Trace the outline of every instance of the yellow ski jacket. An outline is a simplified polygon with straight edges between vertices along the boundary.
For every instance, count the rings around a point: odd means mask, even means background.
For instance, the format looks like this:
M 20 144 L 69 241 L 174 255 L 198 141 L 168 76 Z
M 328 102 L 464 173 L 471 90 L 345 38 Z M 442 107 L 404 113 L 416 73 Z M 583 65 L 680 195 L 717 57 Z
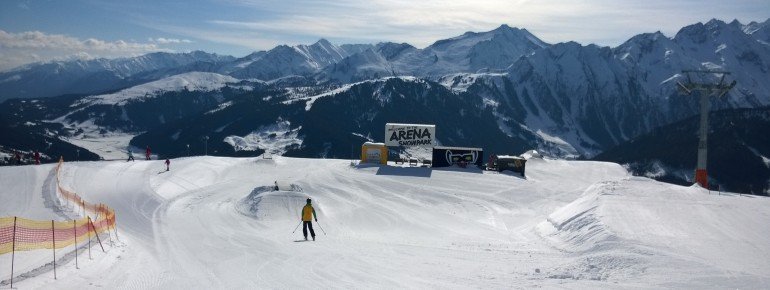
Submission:
M 311 221 L 314 217 L 317 219 L 316 213 L 312 205 L 308 204 L 304 206 L 302 210 L 302 221 Z

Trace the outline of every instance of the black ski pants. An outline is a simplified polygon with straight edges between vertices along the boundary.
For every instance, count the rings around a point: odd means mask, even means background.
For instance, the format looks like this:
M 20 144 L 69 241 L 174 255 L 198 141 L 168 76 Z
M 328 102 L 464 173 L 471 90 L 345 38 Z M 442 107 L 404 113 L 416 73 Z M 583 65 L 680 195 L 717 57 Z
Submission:
M 308 235 L 307 234 L 308 228 L 309 230 L 312 238 L 313 237 L 314 239 L 315 235 L 311 221 L 303 221 L 303 234 L 306 239 Z

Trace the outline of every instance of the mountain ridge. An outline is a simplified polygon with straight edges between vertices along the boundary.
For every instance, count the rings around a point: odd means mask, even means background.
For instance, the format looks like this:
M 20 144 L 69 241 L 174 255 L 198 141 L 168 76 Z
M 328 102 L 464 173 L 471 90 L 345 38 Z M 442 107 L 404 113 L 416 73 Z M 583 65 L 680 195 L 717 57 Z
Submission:
M 520 57 L 552 45 L 542 41 L 525 29 L 515 28 L 505 24 L 485 32 L 468 32 L 452 38 L 438 40 L 426 48 L 418 49 L 406 43 L 352 44 L 335 45 L 323 38 L 312 44 L 291 46 L 281 45 L 267 51 L 258 51 L 240 58 L 210 54 L 200 51 L 185 53 L 152 53 L 134 58 L 98 59 L 87 61 L 54 62 L 29 64 L 0 73 L 0 101 L 11 98 L 46 97 L 64 94 L 87 94 L 119 89 L 181 73 L 193 71 L 214 72 L 244 79 L 258 79 L 266 81 L 293 75 L 303 76 L 312 81 L 326 83 L 348 83 L 372 77 L 381 77 L 387 75 L 411 75 L 436 79 L 443 75 L 459 73 L 499 72 L 505 70 Z M 736 20 L 728 24 L 720 20 L 713 19 L 705 23 L 698 23 L 684 27 L 670 40 L 675 41 L 683 38 L 706 37 L 704 32 L 713 32 L 717 30 L 734 29 L 764 47 L 770 46 L 770 22 L 754 22 L 744 25 Z M 153 65 L 152 58 L 162 59 L 165 54 L 167 59 L 177 54 L 175 66 L 173 60 Z M 35 81 L 35 73 L 45 75 L 47 82 L 44 86 Z M 80 72 L 70 68 L 64 77 L 55 75 L 66 67 L 80 67 Z M 758 57 L 748 52 L 740 57 L 748 62 Z M 121 62 L 135 63 L 133 70 L 117 64 Z M 611 49 L 617 50 L 639 35 Z M 766 62 L 757 65 L 762 70 L 768 70 Z M 355 54 L 371 54 L 367 58 Z M 198 59 L 184 61 L 187 56 Z M 344 65 L 344 74 L 337 64 Z M 751 51 L 767 49 L 752 47 Z
M 101 58 L 88 60 L 57 61 L 44 63 L 30 64 L 0 73 L 0 101 L 12 98 L 48 97 L 67 94 L 81 94 L 98 93 L 127 87 L 190 71 L 205 71 L 213 69 L 220 64 L 235 60 L 230 56 L 222 56 L 199 51 L 195 51 L 187 53 L 174 53 L 158 52 L 135 57 L 109 59 Z

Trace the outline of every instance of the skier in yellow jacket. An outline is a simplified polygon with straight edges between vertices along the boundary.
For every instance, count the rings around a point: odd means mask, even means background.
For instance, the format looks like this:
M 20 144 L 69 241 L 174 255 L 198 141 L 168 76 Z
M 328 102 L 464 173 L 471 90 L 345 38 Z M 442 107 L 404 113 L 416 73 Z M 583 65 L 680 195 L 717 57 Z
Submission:
M 308 240 L 307 234 L 308 228 L 312 238 L 315 242 L 315 235 L 311 221 L 314 219 L 317 223 L 317 219 L 316 212 L 311 204 L 311 200 L 309 197 L 306 201 L 307 203 L 303 208 L 301 212 L 302 219 L 303 223 L 303 233 L 305 240 Z

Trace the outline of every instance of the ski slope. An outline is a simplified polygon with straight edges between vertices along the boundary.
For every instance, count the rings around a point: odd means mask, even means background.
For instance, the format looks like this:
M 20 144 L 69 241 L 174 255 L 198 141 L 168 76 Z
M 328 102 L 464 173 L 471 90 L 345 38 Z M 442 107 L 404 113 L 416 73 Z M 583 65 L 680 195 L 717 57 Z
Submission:
M 50 251 L 17 254 L 15 287 L 69 289 L 86 287 L 171 289 L 250 288 L 608 288 L 766 288 L 770 280 L 770 198 L 711 194 L 699 188 L 677 186 L 631 176 L 620 166 L 612 163 L 532 159 L 527 164 L 527 179 L 511 174 L 457 168 L 437 169 L 368 165 L 351 166 L 350 160 L 195 157 L 172 160 L 169 173 L 161 161 L 65 162 L 62 173 L 63 185 L 78 192 L 88 201 L 106 203 L 117 211 L 118 239 L 107 243 L 107 253 L 93 247 L 93 260 L 81 250 L 78 270 L 74 267 L 71 253 L 61 259 L 56 281 L 50 271 Z M 51 199 L 52 166 L 0 167 L 0 215 L 45 219 L 62 219 L 76 214 Z M 317 241 L 304 242 L 299 225 L 299 212 L 307 197 L 312 198 L 320 223 L 315 225 Z M 9 279 L 10 256 L 0 256 L 0 280 Z M 271 191 L 277 180 L 281 190 Z

